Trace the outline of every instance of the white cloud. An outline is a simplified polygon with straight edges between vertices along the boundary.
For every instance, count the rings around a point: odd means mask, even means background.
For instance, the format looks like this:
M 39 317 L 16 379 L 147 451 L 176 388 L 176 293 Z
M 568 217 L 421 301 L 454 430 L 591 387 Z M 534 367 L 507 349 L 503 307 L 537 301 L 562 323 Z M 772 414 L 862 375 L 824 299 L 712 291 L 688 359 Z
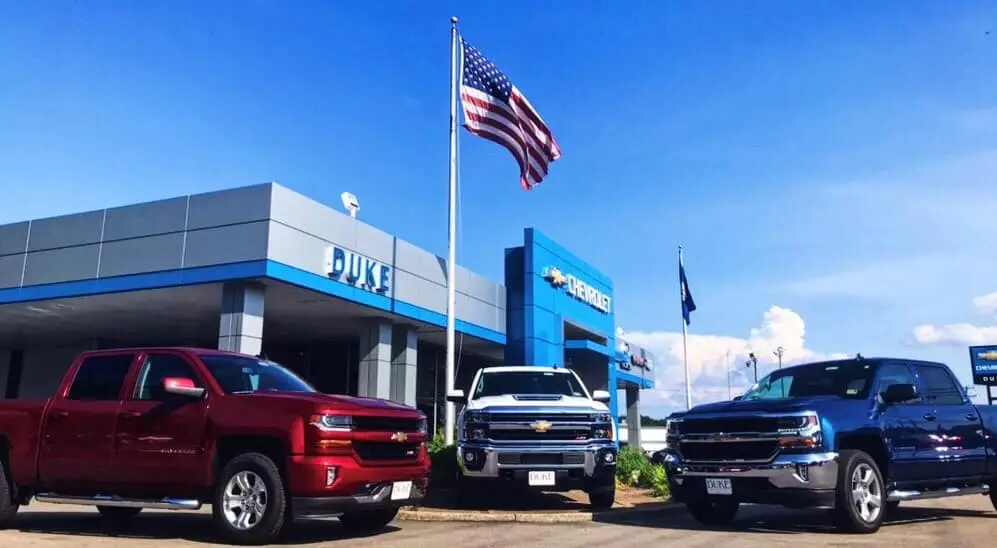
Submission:
M 959 347 L 979 345 L 997 344 L 997 326 L 981 326 L 968 323 L 956 323 L 952 324 L 940 325 L 923 324 L 915 327 L 913 333 L 913 342 L 925 346 L 952 346 Z M 977 313 L 993 317 L 997 316 L 997 292 L 977 296 L 972 299 L 973 308 Z
M 728 399 L 728 363 L 731 371 L 730 379 L 733 394 L 742 393 L 751 383 L 751 370 L 744 365 L 750 353 L 754 353 L 758 359 L 759 377 L 767 373 L 777 365 L 776 348 L 783 347 L 783 365 L 834 357 L 845 357 L 840 354 L 824 355 L 805 346 L 805 322 L 799 314 L 790 309 L 772 305 L 764 314 L 761 326 L 751 329 L 746 338 L 717 335 L 688 334 L 688 358 L 693 388 L 693 405 Z M 649 350 L 656 356 L 655 377 L 656 388 L 646 393 L 643 402 L 656 407 L 683 409 L 685 405 L 683 353 L 681 332 L 629 332 L 624 335 L 626 339 Z

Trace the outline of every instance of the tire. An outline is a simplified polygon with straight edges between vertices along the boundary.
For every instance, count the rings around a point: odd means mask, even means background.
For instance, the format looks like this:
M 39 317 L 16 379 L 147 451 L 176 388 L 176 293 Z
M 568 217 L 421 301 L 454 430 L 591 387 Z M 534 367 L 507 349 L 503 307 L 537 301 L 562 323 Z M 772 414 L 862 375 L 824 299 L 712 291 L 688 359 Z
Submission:
M 219 476 L 212 503 L 215 526 L 223 538 L 232 544 L 249 545 L 259 545 L 272 543 L 278 538 L 287 520 L 288 506 L 286 494 L 279 469 L 272 459 L 260 453 L 247 453 L 235 457 L 225 465 Z
M 341 515 L 339 519 L 343 526 L 351 532 L 358 533 L 370 533 L 379 531 L 385 528 L 398 514 L 400 508 L 384 508 L 351 512 L 347 512 Z
M 876 533 L 880 528 L 887 511 L 886 493 L 881 472 L 876 462 L 868 453 L 858 450 L 842 450 L 839 455 L 839 464 L 834 513 L 835 525 L 844 532 L 863 534 Z
M 992 485 L 989 492 L 989 497 L 992 504 L 995 510 L 997 510 L 997 485 Z
M 693 518 L 702 525 L 709 527 L 725 527 L 730 525 L 733 521 L 738 511 L 740 505 L 737 501 L 714 500 L 707 499 L 687 502 L 686 505 L 688 511 Z
M 601 487 L 588 493 L 590 505 L 594 510 L 608 510 L 612 508 L 615 502 L 615 482 L 605 487 Z
M 97 509 L 103 518 L 113 523 L 125 523 L 136 517 L 142 510 L 141 508 L 109 507 L 111 506 L 97 506 Z
M 4 529 L 12 525 L 15 519 L 20 505 L 16 499 L 13 487 L 12 482 L 9 478 L 6 466 L 3 462 L 0 462 L 0 529 Z

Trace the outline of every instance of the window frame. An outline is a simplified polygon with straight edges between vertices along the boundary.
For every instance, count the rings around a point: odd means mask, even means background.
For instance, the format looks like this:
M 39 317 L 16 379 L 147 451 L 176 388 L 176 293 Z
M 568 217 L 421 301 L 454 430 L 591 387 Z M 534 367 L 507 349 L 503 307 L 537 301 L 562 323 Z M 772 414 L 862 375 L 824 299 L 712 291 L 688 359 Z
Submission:
M 139 353 L 133 351 L 131 352 L 120 352 L 89 354 L 82 357 L 79 361 L 75 368 L 72 379 L 69 380 L 62 398 L 67 401 L 82 402 L 119 402 L 125 400 L 124 396 L 133 372 Z M 114 359 L 116 358 L 129 358 L 127 367 L 118 389 L 117 397 L 112 399 L 86 398 L 74 397 L 73 392 L 74 388 L 81 379 L 81 374 L 89 361 Z
M 205 388 L 205 400 L 210 392 L 197 365 L 185 355 L 181 353 L 166 351 L 150 351 L 144 352 L 139 355 L 135 365 L 135 374 L 131 389 L 127 401 L 134 402 L 162 403 L 170 399 L 142 399 L 138 397 L 144 380 L 144 375 L 150 365 L 150 359 L 155 356 L 164 356 L 173 358 L 179 360 L 188 366 L 192 374 L 189 378 L 194 381 L 196 387 Z

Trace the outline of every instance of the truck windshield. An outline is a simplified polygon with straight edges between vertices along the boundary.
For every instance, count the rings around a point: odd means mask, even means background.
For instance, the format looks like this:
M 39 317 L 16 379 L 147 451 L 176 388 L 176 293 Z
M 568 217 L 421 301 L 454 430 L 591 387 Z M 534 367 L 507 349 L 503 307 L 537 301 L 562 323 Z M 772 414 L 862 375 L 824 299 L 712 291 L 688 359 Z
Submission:
M 255 358 L 224 355 L 200 355 L 201 360 L 226 394 L 240 394 L 260 392 L 316 392 L 316 390 L 304 380 L 275 362 Z
M 551 395 L 579 397 L 586 397 L 585 391 L 575 376 L 569 372 L 537 371 L 516 371 L 512 372 L 501 372 L 483 373 L 480 378 L 473 393 L 474 398 L 505 395 Z
M 851 360 L 843 360 L 802 365 L 776 371 L 765 377 L 745 394 L 742 400 L 763 400 L 818 396 L 834 396 L 850 399 L 864 399 L 868 396 L 875 370 L 875 364 L 867 361 Z

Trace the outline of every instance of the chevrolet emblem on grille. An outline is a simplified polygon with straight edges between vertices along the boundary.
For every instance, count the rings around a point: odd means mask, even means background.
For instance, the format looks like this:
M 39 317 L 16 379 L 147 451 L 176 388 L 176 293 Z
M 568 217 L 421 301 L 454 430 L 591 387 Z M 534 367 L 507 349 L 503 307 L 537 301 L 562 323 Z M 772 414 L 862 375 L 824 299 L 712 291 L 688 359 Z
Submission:
M 551 423 L 546 421 L 541 420 L 534 422 L 531 426 L 534 431 L 541 433 L 548 431 L 551 427 Z
M 407 439 L 407 434 L 403 432 L 397 432 L 393 434 L 392 434 L 390 439 L 393 441 L 401 442 L 405 442 Z

